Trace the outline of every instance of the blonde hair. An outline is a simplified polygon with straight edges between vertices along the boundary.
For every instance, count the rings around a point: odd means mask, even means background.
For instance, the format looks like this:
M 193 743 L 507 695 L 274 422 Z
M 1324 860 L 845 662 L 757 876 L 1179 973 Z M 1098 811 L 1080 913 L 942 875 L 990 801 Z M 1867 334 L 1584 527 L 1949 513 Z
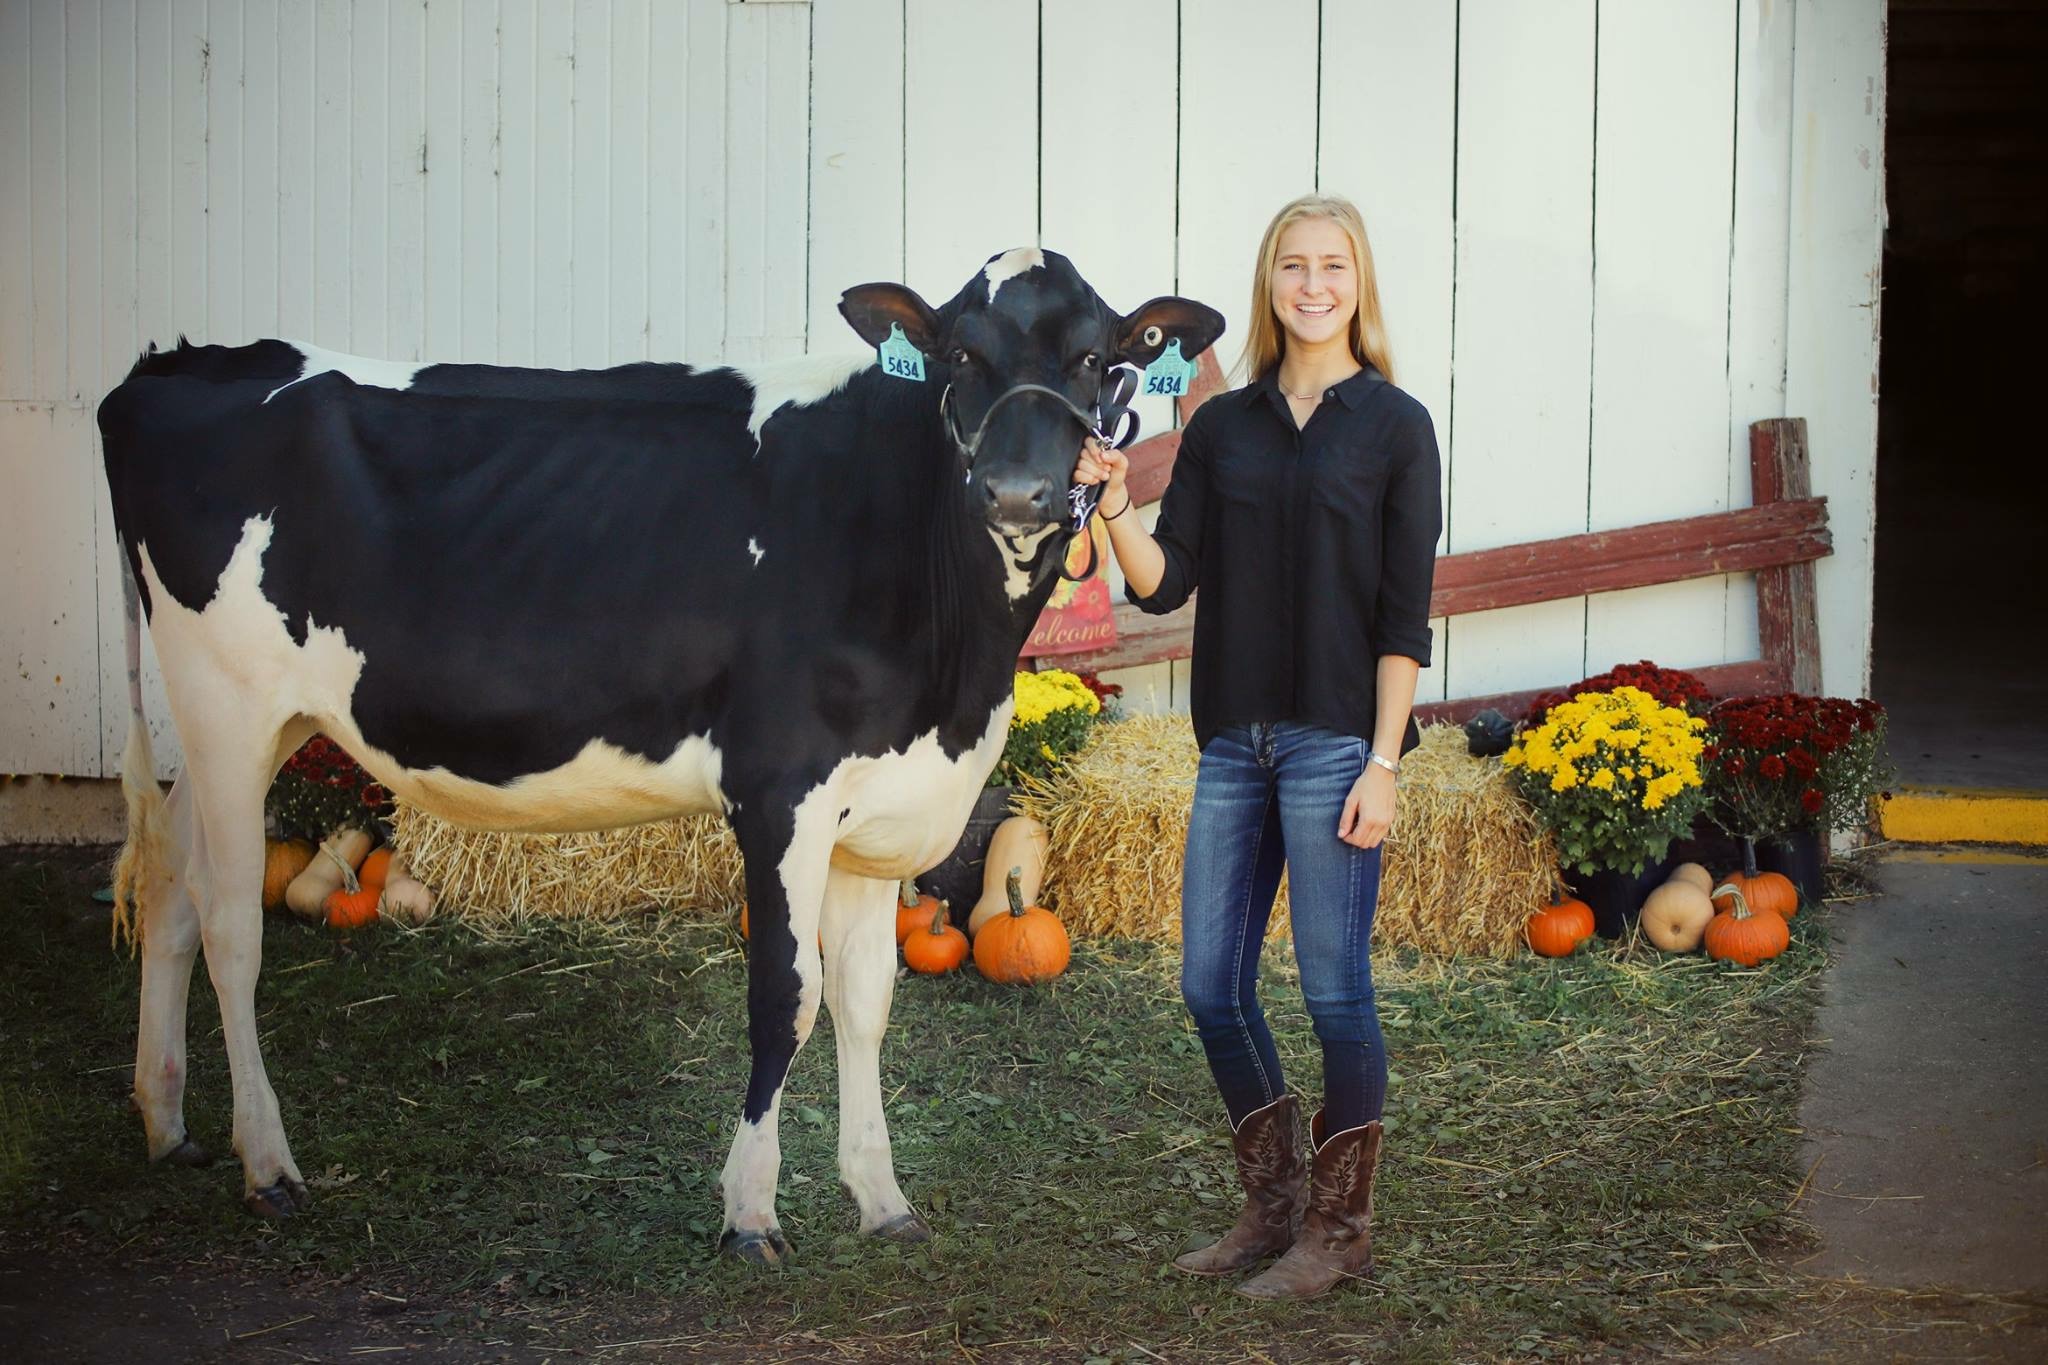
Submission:
M 1285 332 L 1275 316 L 1270 296 L 1281 236 L 1294 223 L 1310 219 L 1325 219 L 1336 223 L 1349 237 L 1358 277 L 1357 304 L 1349 335 L 1351 353 L 1361 365 L 1372 365 L 1390 382 L 1395 381 L 1391 347 L 1385 328 L 1372 254 L 1361 214 L 1351 202 L 1338 196 L 1305 195 L 1287 204 L 1275 215 L 1265 232 L 1258 253 L 1253 280 L 1251 319 L 1239 366 L 1244 381 L 1258 380 L 1279 363 L 1285 352 Z

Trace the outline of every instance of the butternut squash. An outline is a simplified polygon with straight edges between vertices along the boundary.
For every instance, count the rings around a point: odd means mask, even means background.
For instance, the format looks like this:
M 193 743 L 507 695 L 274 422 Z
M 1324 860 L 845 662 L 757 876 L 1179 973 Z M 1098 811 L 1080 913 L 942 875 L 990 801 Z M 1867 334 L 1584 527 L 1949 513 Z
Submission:
M 394 854 L 389 865 L 387 878 L 379 906 L 380 913 L 385 917 L 416 927 L 432 918 L 435 906 L 433 891 L 411 875 L 402 856 Z
M 1673 869 L 1666 881 L 1682 880 L 1697 886 L 1703 892 L 1710 892 L 1715 884 L 1713 877 L 1704 866 L 1698 863 L 1689 862 L 1680 864 Z
M 1714 904 L 1707 891 L 1690 878 L 1675 874 L 1669 880 L 1649 894 L 1641 911 L 1640 921 L 1644 935 L 1664 952 L 1691 952 L 1699 947 L 1709 923 L 1714 918 Z
M 372 837 L 366 832 L 352 829 L 338 832 L 324 841 L 306 868 L 287 886 L 284 897 L 287 908 L 299 918 L 315 923 L 325 923 L 327 898 L 336 888 L 358 889 L 355 871 L 365 860 L 371 849 Z
M 1049 834 L 1042 823 L 1028 816 L 1013 816 L 1000 823 L 993 832 L 984 864 L 984 893 L 970 913 L 968 924 L 969 936 L 978 934 L 983 925 L 996 916 L 1010 914 L 1011 908 L 1006 883 L 1007 873 L 1013 868 L 1020 869 L 1020 886 L 1023 902 L 1027 905 L 1035 904 L 1042 884 L 1044 867 L 1049 845 Z

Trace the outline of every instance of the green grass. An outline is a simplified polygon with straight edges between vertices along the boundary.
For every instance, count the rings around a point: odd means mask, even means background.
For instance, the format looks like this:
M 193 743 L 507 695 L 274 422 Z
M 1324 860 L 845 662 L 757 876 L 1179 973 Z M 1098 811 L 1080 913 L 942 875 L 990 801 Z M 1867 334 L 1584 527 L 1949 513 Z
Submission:
M 298 1161 L 315 1188 L 314 1215 L 274 1228 L 244 1217 L 233 1160 L 199 1172 L 147 1168 L 139 1122 L 125 1112 L 135 1025 L 137 964 L 108 950 L 95 869 L 16 850 L 0 869 L 0 1235 L 37 1242 L 66 1234 L 124 1254 L 226 1258 L 281 1271 L 355 1272 L 384 1287 L 468 1294 L 501 1320 L 629 1322 L 653 1306 L 686 1343 L 865 1343 L 874 1354 L 949 1354 L 962 1348 L 1122 1359 L 1313 1355 L 1381 1360 L 1579 1356 L 1611 1346 L 1700 1343 L 1784 1302 L 1769 1257 L 1802 1234 L 1784 1211 L 1798 1182 L 1796 1120 L 1801 1055 L 1825 949 L 1814 913 L 1799 916 L 1790 953 L 1758 972 L 1610 947 L 1561 962 L 1436 963 L 1384 953 L 1376 967 L 1394 1073 L 1377 1210 L 1375 1281 L 1307 1304 L 1263 1306 L 1165 1268 L 1173 1253 L 1227 1225 L 1237 1199 L 1217 1102 L 1177 994 L 1173 948 L 1100 940 L 1079 945 L 1071 972 L 1047 990 L 997 989 L 971 973 L 901 982 L 884 1062 L 885 1095 L 902 1185 L 938 1232 L 930 1247 L 904 1249 L 863 1240 L 835 1174 L 836 1086 L 828 1017 L 798 1059 L 784 1104 L 781 1216 L 797 1262 L 779 1273 L 717 1259 L 718 1177 L 745 1084 L 744 966 L 737 941 L 720 927 L 673 925 L 638 940 L 553 927 L 495 942 L 452 924 L 339 938 L 273 919 L 258 1005 L 266 1057 Z M 225 1155 L 231 1099 L 216 1011 L 202 963 L 192 991 L 188 1119 L 193 1137 Z M 1285 953 L 1269 953 L 1267 1004 L 1291 1078 L 1314 1103 L 1316 1050 Z

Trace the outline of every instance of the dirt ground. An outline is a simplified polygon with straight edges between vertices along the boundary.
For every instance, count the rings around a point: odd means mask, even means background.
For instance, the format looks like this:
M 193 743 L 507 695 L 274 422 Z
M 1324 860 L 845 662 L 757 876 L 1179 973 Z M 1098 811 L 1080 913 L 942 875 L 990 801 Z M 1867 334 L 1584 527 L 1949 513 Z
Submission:
M 0 1249 L 0 1357 L 56 1365 L 139 1361 L 203 1365 L 287 1361 L 425 1360 L 469 1363 L 587 1360 L 880 1360 L 892 1355 L 891 1342 L 791 1340 L 721 1343 L 648 1301 L 561 1305 L 536 1315 L 478 1317 L 491 1295 L 440 1296 L 401 1284 L 282 1280 L 220 1263 L 126 1263 L 68 1252 L 17 1247 Z M 1782 1321 L 1760 1322 L 1743 1339 L 1703 1343 L 1697 1352 L 1641 1352 L 1609 1359 L 1723 1360 L 1744 1365 L 1788 1365 L 1792 1362 L 2037 1362 L 2048 1359 L 2048 1306 L 1992 1297 L 1892 1292 L 1817 1282 L 1812 1295 Z M 1247 1359 L 1266 1359 L 1247 1342 Z

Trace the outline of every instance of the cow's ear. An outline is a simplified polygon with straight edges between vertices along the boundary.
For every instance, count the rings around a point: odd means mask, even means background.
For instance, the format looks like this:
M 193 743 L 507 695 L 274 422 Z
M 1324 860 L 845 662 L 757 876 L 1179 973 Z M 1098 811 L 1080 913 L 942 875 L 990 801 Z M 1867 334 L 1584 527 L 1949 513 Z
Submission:
M 916 292 L 904 285 L 892 283 L 870 283 L 856 286 L 844 291 L 838 309 L 857 333 L 870 345 L 879 346 L 890 337 L 892 324 L 899 325 L 906 339 L 922 353 L 932 355 L 937 350 L 940 327 L 939 318 Z
M 1120 320 L 1116 330 L 1118 359 L 1144 367 L 1155 361 L 1169 342 L 1179 339 L 1183 358 L 1192 361 L 1215 342 L 1225 331 L 1225 319 L 1219 312 L 1203 304 L 1178 296 L 1154 298 Z

